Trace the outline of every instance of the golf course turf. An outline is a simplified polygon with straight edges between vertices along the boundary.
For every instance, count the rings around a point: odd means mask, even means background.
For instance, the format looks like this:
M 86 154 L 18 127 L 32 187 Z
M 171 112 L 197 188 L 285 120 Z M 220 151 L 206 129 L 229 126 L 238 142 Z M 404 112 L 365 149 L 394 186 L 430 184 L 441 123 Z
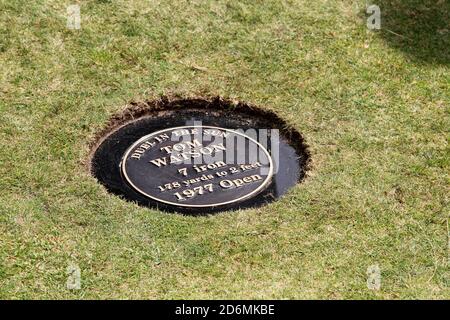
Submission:
M 0 0 L 0 298 L 7 299 L 374 299 L 450 299 L 449 183 L 450 29 L 450 3 L 444 0 L 374 1 L 381 9 L 381 30 L 367 29 L 366 1 L 308 0 L 185 1 L 117 0 L 55 1 Z M 92 145 L 114 116 L 129 108 L 132 102 L 156 100 L 164 96 L 188 98 L 218 96 L 255 105 L 276 114 L 303 135 L 311 156 L 307 177 L 276 202 L 257 208 L 196 217 L 163 212 L 143 207 L 107 192 L 87 170 Z M 80 4 L 80 29 L 67 27 L 67 5 Z M 80 289 L 74 289 L 67 285 L 73 269 L 80 270 Z M 380 288 L 373 288 L 369 282 L 372 270 L 379 270 Z

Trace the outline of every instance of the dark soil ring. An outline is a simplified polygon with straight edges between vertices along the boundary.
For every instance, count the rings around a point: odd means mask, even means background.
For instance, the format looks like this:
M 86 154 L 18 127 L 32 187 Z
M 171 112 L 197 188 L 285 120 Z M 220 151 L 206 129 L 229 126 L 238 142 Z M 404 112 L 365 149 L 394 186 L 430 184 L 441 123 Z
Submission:
M 221 98 L 203 99 L 171 99 L 164 97 L 159 100 L 140 103 L 133 103 L 122 113 L 113 117 L 105 130 L 99 134 L 92 148 L 89 165 L 92 175 L 112 193 L 130 201 L 134 201 L 143 206 L 154 208 L 169 212 L 177 212 L 193 215 L 200 215 L 229 210 L 241 209 L 260 206 L 272 201 L 286 193 L 288 189 L 304 179 L 309 163 L 309 153 L 302 136 L 274 113 L 260 109 L 244 103 L 236 103 Z M 279 129 L 279 158 L 276 171 L 269 186 L 256 195 L 238 203 L 215 207 L 203 208 L 179 207 L 162 203 L 144 196 L 133 189 L 126 181 L 121 172 L 120 166 L 124 153 L 133 143 L 144 136 L 163 129 L 174 127 L 190 126 L 199 122 L 203 125 L 225 128 L 233 130 L 240 129 Z

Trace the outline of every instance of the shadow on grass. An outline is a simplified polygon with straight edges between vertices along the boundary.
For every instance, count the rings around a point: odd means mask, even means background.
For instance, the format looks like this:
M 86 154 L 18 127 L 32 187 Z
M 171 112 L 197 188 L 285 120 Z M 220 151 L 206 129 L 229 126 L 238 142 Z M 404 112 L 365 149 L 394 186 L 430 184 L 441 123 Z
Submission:
M 381 10 L 381 27 L 380 34 L 390 46 L 400 50 L 409 56 L 415 61 L 434 64 L 450 64 L 450 0 L 373 0 L 372 3 L 378 5 Z

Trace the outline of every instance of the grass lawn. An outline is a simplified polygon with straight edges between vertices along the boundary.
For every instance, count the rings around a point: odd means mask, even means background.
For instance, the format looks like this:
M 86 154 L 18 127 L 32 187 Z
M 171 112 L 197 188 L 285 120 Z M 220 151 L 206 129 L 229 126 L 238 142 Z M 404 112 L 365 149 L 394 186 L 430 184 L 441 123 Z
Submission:
M 0 298 L 14 299 L 181 298 L 272 298 L 375 299 L 450 298 L 449 214 L 450 42 L 450 2 L 443 0 L 378 0 L 382 13 L 382 30 L 367 30 L 364 0 L 181 1 L 117 0 L 56 1 L 0 0 Z M 125 109 L 128 103 L 173 94 L 184 96 L 220 96 L 252 103 L 277 113 L 305 136 L 313 158 L 308 177 L 277 202 L 261 208 L 203 217 L 189 217 L 143 208 L 109 194 L 88 172 L 85 164 L 94 138 L 113 115 Z M 81 8 L 81 30 L 66 28 L 66 7 L 78 2 Z M 81 290 L 67 289 L 67 268 L 72 263 L 81 269 Z M 367 288 L 367 268 L 377 264 L 381 271 L 381 290 Z

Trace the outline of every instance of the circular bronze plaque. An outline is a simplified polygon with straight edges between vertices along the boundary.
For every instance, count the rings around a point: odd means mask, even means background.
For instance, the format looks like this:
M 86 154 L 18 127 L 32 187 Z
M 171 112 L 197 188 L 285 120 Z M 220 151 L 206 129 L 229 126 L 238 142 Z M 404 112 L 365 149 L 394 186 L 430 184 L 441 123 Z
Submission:
M 166 129 L 152 133 L 143 137 L 131 145 L 124 154 L 121 164 L 121 171 L 128 184 L 139 193 L 149 198 L 165 204 L 186 207 L 214 207 L 239 202 L 257 195 L 270 184 L 273 173 L 273 163 L 270 155 L 265 147 L 249 136 L 239 132 L 223 128 L 208 126 L 185 126 Z

